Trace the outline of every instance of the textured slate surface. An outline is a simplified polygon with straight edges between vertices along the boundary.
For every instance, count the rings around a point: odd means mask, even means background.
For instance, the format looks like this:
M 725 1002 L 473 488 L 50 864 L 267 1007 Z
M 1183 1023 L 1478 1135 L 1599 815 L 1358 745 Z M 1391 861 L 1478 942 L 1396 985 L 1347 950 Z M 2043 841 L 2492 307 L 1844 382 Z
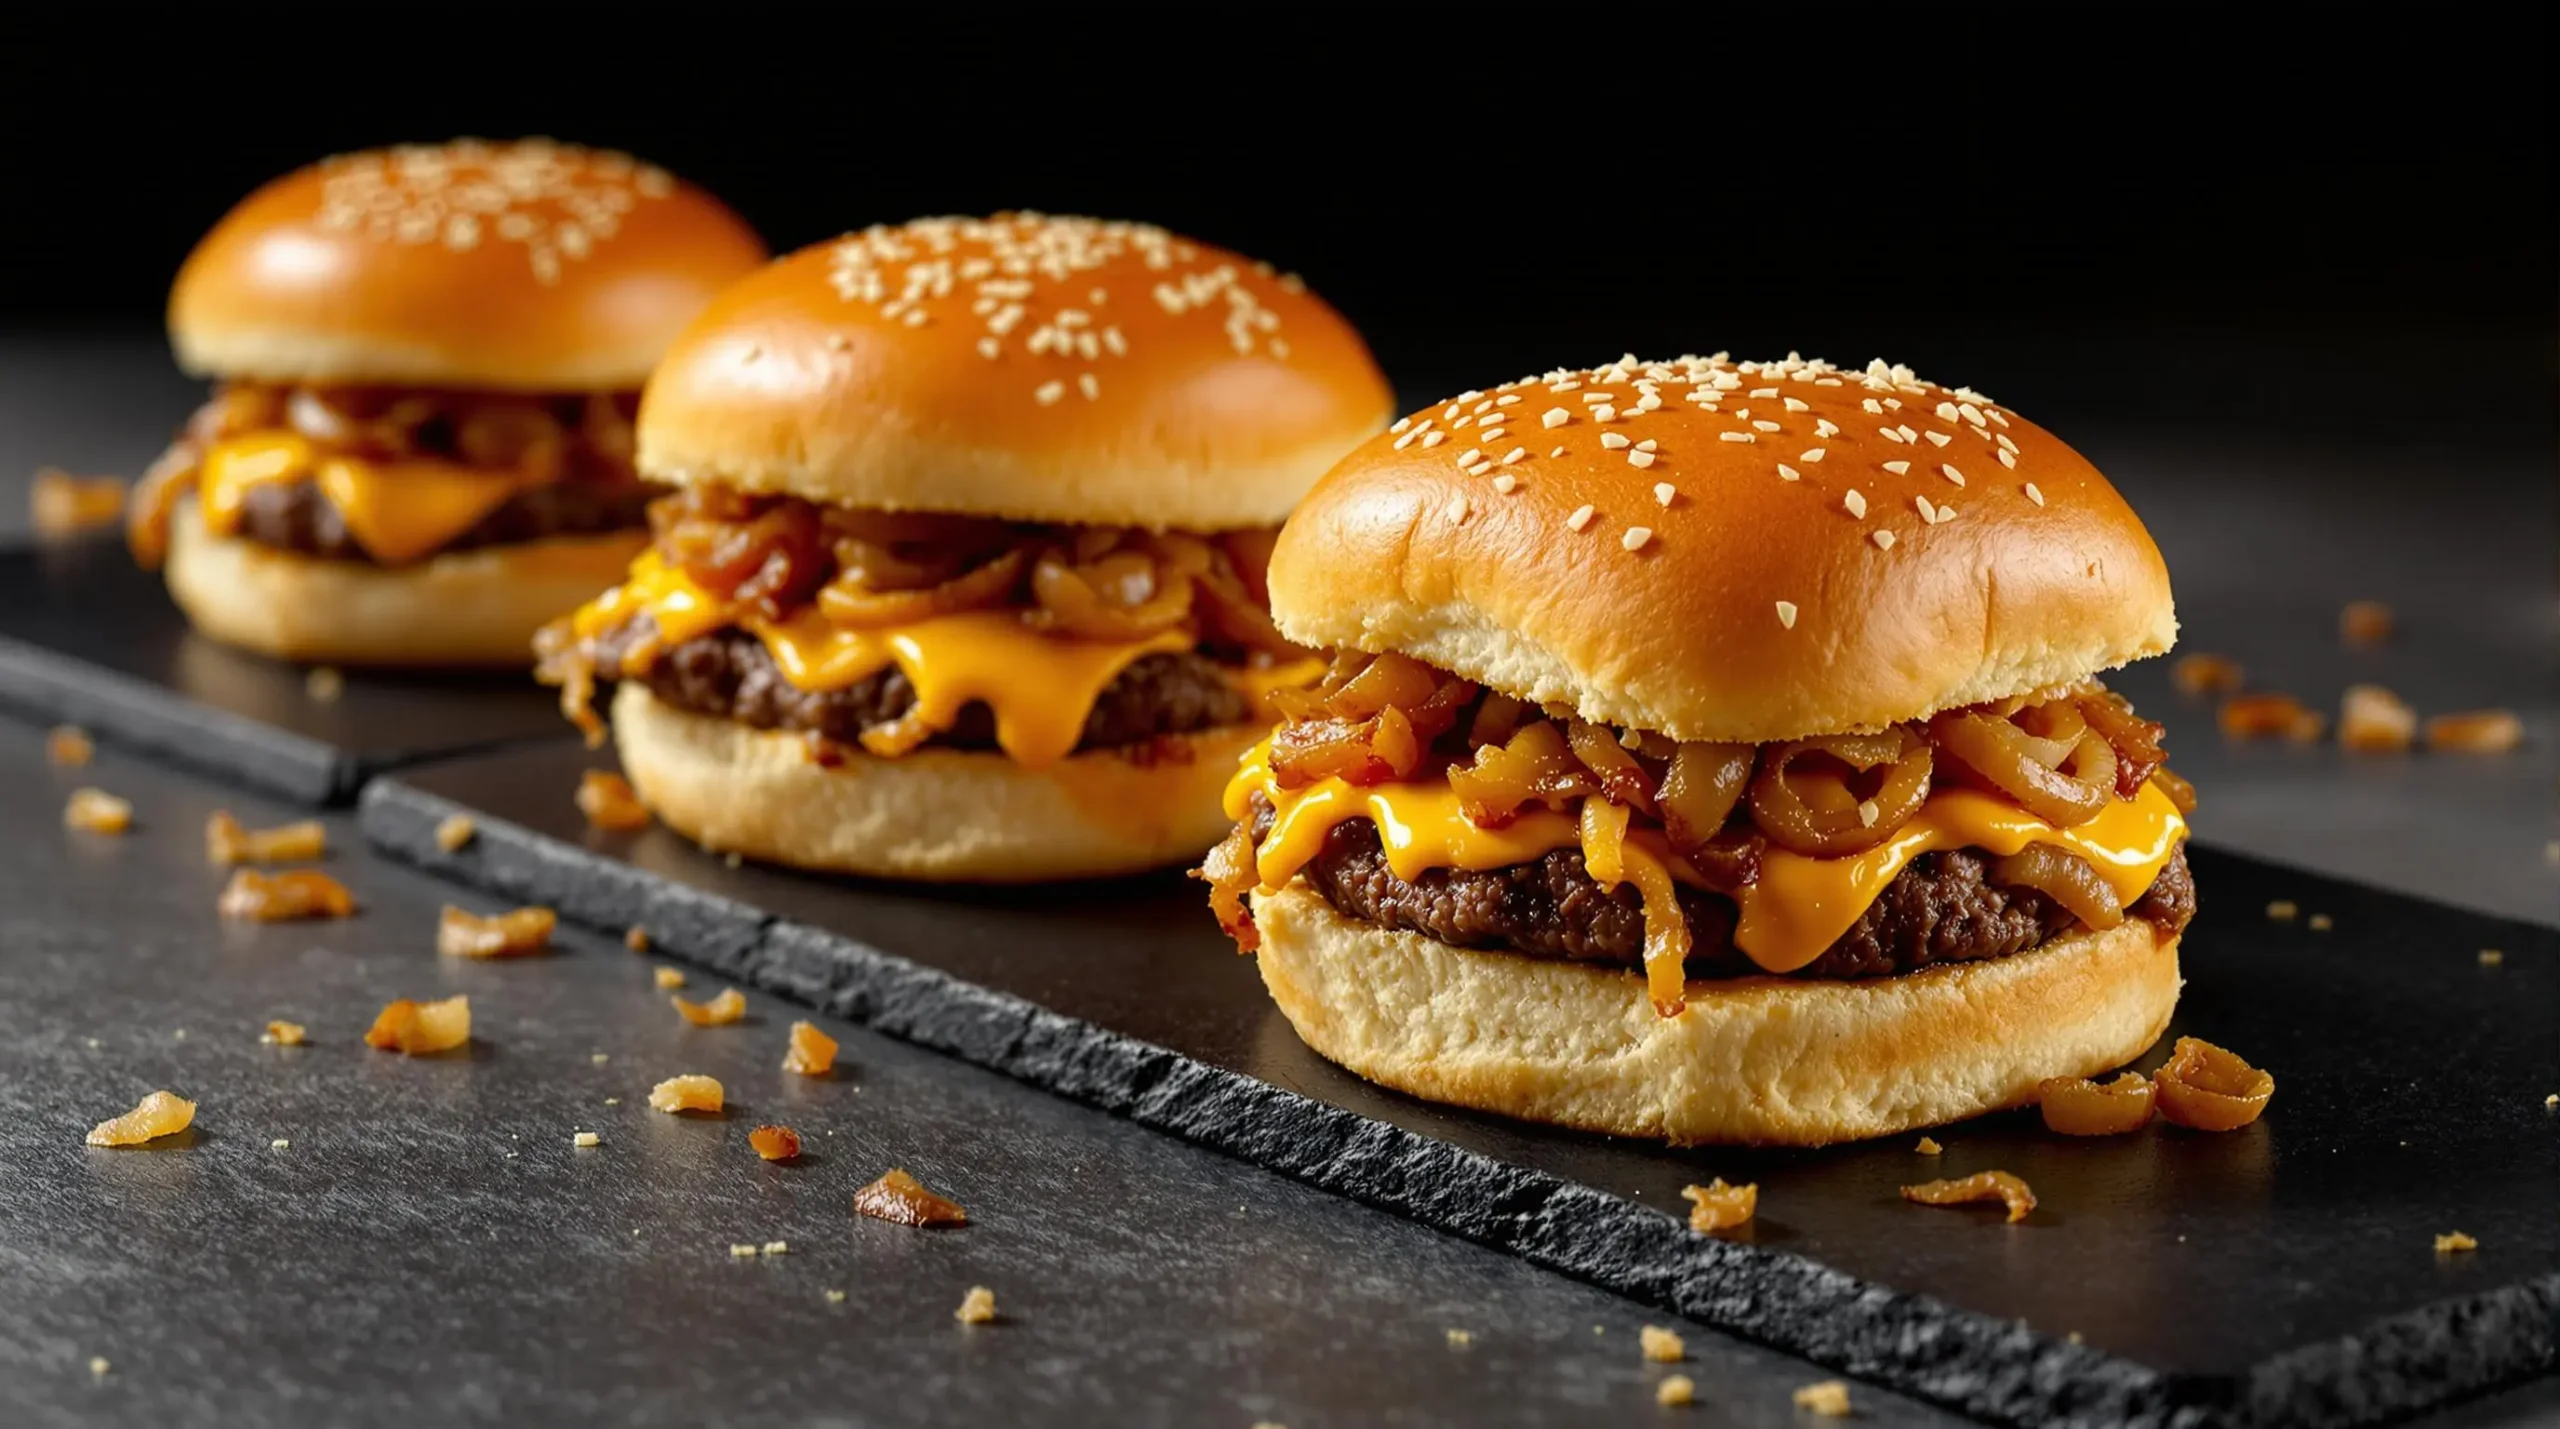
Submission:
M 193 633 L 156 576 L 136 568 L 118 540 L 101 537 L 0 551 L 0 700 L 36 718 L 76 722 L 102 736 L 298 802 L 320 804 L 349 800 L 366 776 L 418 759 L 559 734 L 556 699 L 520 674 L 438 676 L 347 671 L 337 700 L 313 700 L 301 668 L 233 650 Z
M 1950 1129 L 1945 1158 L 1920 1158 L 1903 1142 L 1809 1152 L 1672 1151 L 1530 1128 L 1381 1093 L 1311 1056 L 1268 1005 L 1249 964 L 1226 951 L 1192 886 L 1170 878 L 1074 889 L 919 892 L 725 865 L 662 830 L 618 836 L 587 830 L 570 803 L 582 752 L 540 745 L 428 769 L 369 789 L 360 816 L 369 838 L 400 857 L 606 927 L 644 925 L 663 947 L 774 990 L 1628 1293 L 1980 1415 L 2025 1421 L 2066 1415 L 2346 1422 L 2406 1411 L 2551 1366 L 2560 1281 L 2560 1120 L 2540 1104 L 2560 1079 L 2560 935 L 2202 850 L 2195 863 L 2207 910 L 2187 940 L 2188 990 L 2176 1028 L 2238 1047 L 2280 1076 L 2275 1114 L 2228 1138 L 2163 1131 L 2118 1141 L 2065 1142 L 2012 1115 Z M 2025 1226 L 1902 1204 L 1898 1184 L 1994 1166 L 2026 1176 L 2046 1204 Z M 1680 1185 L 1715 1175 L 1759 1182 L 1764 1214 L 1741 1244 L 1696 1238 L 1672 1217 Z M 484 832 L 457 856 L 435 847 L 433 826 L 455 810 L 472 810 Z M 2277 897 L 2336 920 L 2332 931 L 2269 923 L 2261 910 Z M 2430 1239 L 2456 1227 L 2482 1238 L 2483 1254 L 2440 1260 Z
M 340 815 L 328 864 L 365 905 L 343 924 L 222 925 L 199 831 L 215 806 L 260 823 L 294 811 L 108 751 L 88 770 L 47 769 L 36 728 L 0 718 L 0 838 L 12 852 L 0 865 L 0 1423 L 16 1429 L 118 1425 L 638 1424 L 907 1425 L 992 1422 L 1194 1426 L 1651 1421 L 1653 1386 L 1674 1369 L 1696 1379 L 1704 1421 L 1782 1427 L 1813 1367 L 1691 1325 L 1687 1364 L 1646 1365 L 1635 1342 L 1642 1323 L 1679 1323 L 1596 1289 L 831 1019 L 844 1048 L 835 1076 L 814 1082 L 778 1071 L 785 1027 L 804 1010 L 756 993 L 744 1025 L 695 1030 L 679 1022 L 641 959 L 609 939 L 567 932 L 557 955 L 491 966 L 436 957 L 431 932 L 439 902 L 495 906 L 368 854 Z M 468 1055 L 408 1060 L 362 1047 L 360 1032 L 389 997 L 470 995 L 476 1036 Z M 926 1234 L 853 1218 L 851 1191 L 893 1163 L 910 1168 L 973 1212 L 970 1229 Z M 85 1129 L 161 1085 L 199 1101 L 196 1130 L 170 1147 L 87 1149 Z M 59 802 L 79 782 L 131 797 L 140 826 L 122 840 L 64 832 Z M 651 1114 L 646 1089 L 678 1071 L 721 1077 L 733 1106 L 716 1121 Z M 799 1165 L 766 1167 L 743 1142 L 765 1121 L 793 1124 L 813 1150 Z M 1860 1414 L 1888 1427 L 1951 1424 L 1948 1415 L 1860 1386 Z M 994 1288 L 1003 1321 L 964 1331 L 950 1314 L 971 1284 Z M 308 1025 L 306 1048 L 260 1046 L 258 1029 L 278 1016 Z M 733 1261 L 728 1246 L 775 1239 L 786 1256 Z

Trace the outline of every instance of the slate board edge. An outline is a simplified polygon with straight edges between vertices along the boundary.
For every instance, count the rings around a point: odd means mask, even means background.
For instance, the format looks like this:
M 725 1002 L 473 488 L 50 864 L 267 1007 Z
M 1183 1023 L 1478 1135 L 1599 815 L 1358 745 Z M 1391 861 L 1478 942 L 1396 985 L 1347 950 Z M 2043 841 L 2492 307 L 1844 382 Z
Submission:
M 2300 1347 L 2255 1366 L 2242 1378 L 2170 1374 L 2006 1321 L 1852 1277 L 1800 1256 L 1702 1236 L 1662 1211 L 1431 1139 L 980 986 L 882 949 L 703 892 L 388 778 L 362 791 L 358 826 L 378 851 L 431 873 L 507 897 L 550 904 L 564 916 L 607 932 L 646 927 L 651 949 L 1298 1179 L 1868 1381 L 1999 1423 L 2362 1425 L 2404 1417 L 2560 1368 L 2560 1274 L 2440 1302 L 2380 1321 L 2345 1339 Z M 457 814 L 474 821 L 473 841 L 451 852 L 435 841 L 437 825 Z
M 0 635 L 0 701 L 48 722 L 75 724 L 107 741 L 306 806 L 323 807 L 349 803 L 359 787 L 361 772 L 341 750 L 180 696 L 155 683 L 107 670 L 14 637 Z

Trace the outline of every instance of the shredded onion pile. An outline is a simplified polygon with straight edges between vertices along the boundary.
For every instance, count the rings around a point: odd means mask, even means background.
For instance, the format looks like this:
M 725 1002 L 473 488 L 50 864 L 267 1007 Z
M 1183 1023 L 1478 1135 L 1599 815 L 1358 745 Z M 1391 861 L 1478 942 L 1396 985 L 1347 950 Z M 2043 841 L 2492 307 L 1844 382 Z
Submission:
M 291 386 L 243 382 L 224 385 L 192 416 L 178 438 L 146 472 L 128 502 L 127 539 L 138 561 L 155 569 L 166 555 L 168 523 L 180 499 L 194 489 L 205 450 L 220 440 L 260 432 L 291 432 L 326 454 L 375 462 L 442 461 L 485 471 L 510 473 L 530 483 L 575 479 L 603 483 L 632 482 L 637 393 L 515 394 L 403 388 Z

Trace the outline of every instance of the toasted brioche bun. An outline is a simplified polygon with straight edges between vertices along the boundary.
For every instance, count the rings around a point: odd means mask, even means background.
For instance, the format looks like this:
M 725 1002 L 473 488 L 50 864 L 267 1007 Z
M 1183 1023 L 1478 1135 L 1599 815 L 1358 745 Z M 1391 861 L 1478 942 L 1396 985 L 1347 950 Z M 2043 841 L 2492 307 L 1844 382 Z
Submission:
M 1218 797 L 1238 758 L 1263 732 L 1259 727 L 1214 730 L 1181 738 L 1151 762 L 1138 763 L 1110 750 L 1077 755 L 1045 770 L 1031 771 L 1002 754 L 926 749 L 889 760 L 853 753 L 833 769 L 812 762 L 804 739 L 670 707 L 633 682 L 615 692 L 611 721 L 623 769 L 661 821 L 712 850 L 813 870 L 923 881 L 1022 882 L 1125 874 L 1194 860 L 1227 832 Z
M 628 156 L 538 140 L 502 143 L 461 141 L 339 155 L 267 184 L 226 215 L 186 259 L 170 297 L 168 320 L 180 364 L 196 375 L 274 381 L 556 391 L 636 389 L 679 329 L 720 289 L 764 260 L 764 245 L 742 220 L 710 196 Z
M 1916 381 L 1906 370 L 1684 360 L 1531 378 L 1433 407 L 1350 453 L 1317 485 L 1281 535 L 1269 573 L 1278 625 L 1300 644 L 1402 652 L 1514 696 L 1573 706 L 1587 719 L 1698 740 L 1758 742 L 1870 729 L 2085 676 L 2168 648 L 2177 629 L 2165 565 L 2141 522 L 2094 467 L 2058 439 L 1977 394 Z M 1715 413 L 1690 400 L 1700 390 L 1721 398 Z M 1660 406 L 1639 412 L 1647 382 Z M 1926 520 L 1918 503 L 1953 515 Z
M 165 571 L 171 593 L 197 629 L 222 642 L 282 659 L 311 663 L 395 667 L 530 667 L 533 635 L 541 625 L 616 585 L 648 539 L 646 531 L 625 531 L 471 548 L 399 568 L 315 558 L 209 532 L 191 501 L 174 512 Z
M 726 291 L 676 342 L 646 388 L 637 432 L 642 472 L 672 483 L 716 483 L 859 507 L 1201 531 L 1277 524 L 1333 460 L 1384 426 L 1393 398 L 1363 342 L 1338 313 L 1269 266 L 1143 225 L 1024 214 L 983 219 L 931 219 L 856 233 L 793 253 Z
M 1674 1142 L 1819 1145 L 1928 1127 L 2031 1101 L 2044 1077 L 2091 1075 L 2132 1062 L 2164 1031 L 2179 992 L 2178 940 L 2135 918 L 2106 933 L 2077 933 L 2023 954 L 1863 982 L 1764 978 L 1689 983 L 1687 1012 L 1671 1020 L 1655 1015 L 1638 972 L 1457 947 L 1344 917 L 1300 882 L 1254 900 L 1262 977 L 1280 1009 L 1311 1048 L 1366 1078 L 1419 1097 L 1590 1131 Z

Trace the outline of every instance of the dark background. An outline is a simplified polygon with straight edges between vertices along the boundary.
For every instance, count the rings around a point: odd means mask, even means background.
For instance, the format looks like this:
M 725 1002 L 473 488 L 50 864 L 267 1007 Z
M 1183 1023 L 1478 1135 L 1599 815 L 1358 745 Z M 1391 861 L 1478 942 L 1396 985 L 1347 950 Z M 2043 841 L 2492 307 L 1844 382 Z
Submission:
M 2262 20 L 2234 12 L 2076 8 L 2069 16 L 1771 6 L 1326 9 L 1289 7 L 865 13 L 700 5 L 675 8 L 285 10 L 8 21 L 0 37 L 0 323 L 23 332 L 76 323 L 147 331 L 188 244 L 248 188 L 327 152 L 403 140 L 538 133 L 636 152 L 722 193 L 782 249 L 875 221 L 1014 206 L 1146 218 L 1301 271 L 1366 331 L 1409 394 L 1639 351 L 1890 357 L 2041 414 L 2093 404 L 2089 361 L 2123 385 L 2094 404 L 2198 418 L 2327 401 L 2400 357 L 2443 365 L 2474 410 L 2532 414 L 2548 404 L 2555 285 L 2543 19 Z M 2268 363 L 2303 365 L 2294 380 L 2263 381 Z

